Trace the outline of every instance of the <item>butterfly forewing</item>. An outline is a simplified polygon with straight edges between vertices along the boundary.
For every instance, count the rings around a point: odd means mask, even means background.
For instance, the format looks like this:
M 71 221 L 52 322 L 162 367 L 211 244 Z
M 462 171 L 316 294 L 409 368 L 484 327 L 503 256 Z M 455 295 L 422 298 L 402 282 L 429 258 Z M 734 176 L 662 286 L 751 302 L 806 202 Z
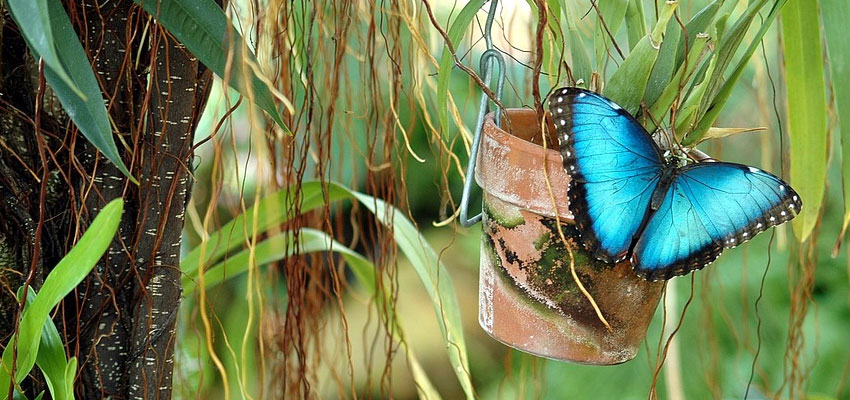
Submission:
M 550 98 L 550 110 L 559 136 L 560 148 L 565 168 L 571 179 L 569 191 L 570 208 L 581 233 L 584 246 L 598 258 L 607 262 L 616 262 L 626 258 L 635 237 L 644 221 L 652 194 L 658 184 L 663 166 L 661 153 L 649 135 L 630 115 L 611 101 L 591 92 L 575 88 L 558 89 Z

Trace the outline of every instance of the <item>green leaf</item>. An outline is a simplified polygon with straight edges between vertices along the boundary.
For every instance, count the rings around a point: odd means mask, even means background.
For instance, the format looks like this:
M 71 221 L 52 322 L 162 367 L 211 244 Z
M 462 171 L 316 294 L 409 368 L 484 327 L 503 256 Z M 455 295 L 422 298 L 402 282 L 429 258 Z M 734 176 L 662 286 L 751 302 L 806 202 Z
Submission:
M 271 81 L 260 72 L 256 58 L 246 45 L 243 38 L 235 29 L 220 7 L 211 0 L 133 0 L 138 4 L 180 41 L 183 45 L 205 65 L 219 76 L 228 79 L 228 84 L 241 94 L 251 99 L 273 119 L 277 125 L 287 133 L 292 133 L 283 121 L 282 117 L 274 101 L 274 97 L 267 83 Z M 288 104 L 288 99 L 281 99 Z
M 123 206 L 122 199 L 114 199 L 103 208 L 77 243 L 60 261 L 47 276 L 39 292 L 28 309 L 22 313 L 17 339 L 17 358 L 15 374 L 15 381 L 19 382 L 25 378 L 35 364 L 43 329 L 52 309 L 85 278 L 105 252 L 116 233 L 121 217 Z M 4 350 L 0 367 L 0 391 L 4 396 L 8 393 L 13 352 L 12 343 L 16 343 L 14 335 Z
M 449 113 L 448 92 L 451 75 L 454 65 L 454 58 L 447 45 L 445 45 L 441 56 L 437 78 L 437 112 L 442 134 L 445 135 L 449 132 Z M 486 0 L 472 0 L 464 6 L 458 14 L 448 31 L 447 34 L 453 46 L 457 47 L 463 35 L 467 30 L 476 14 L 486 2 Z
M 787 80 L 786 98 L 788 109 L 788 121 L 790 140 L 791 183 L 799 194 L 805 205 L 793 222 L 794 233 L 801 242 L 807 239 L 816 225 L 822 203 L 826 177 L 827 145 L 827 120 L 823 61 L 817 2 L 802 0 L 790 0 L 782 11 L 782 27 L 784 58 Z
M 701 33 L 709 33 L 709 26 L 716 16 L 720 6 L 721 1 L 716 0 L 709 4 L 692 17 L 685 25 L 689 45 L 693 43 L 697 35 Z M 685 37 L 680 37 L 677 47 L 676 58 L 676 65 L 680 65 L 683 61 L 685 52 Z M 722 34 L 720 31 L 718 35 Z
M 664 89 L 670 83 L 673 78 L 673 74 L 680 64 L 676 61 L 676 53 L 681 33 L 681 28 L 677 23 L 668 24 L 658 55 L 657 59 L 652 68 L 644 97 L 646 104 L 654 104 Z M 664 116 L 652 113 L 653 117 L 659 120 Z M 693 41 L 688 43 L 692 45 Z
M 698 110 L 702 115 L 698 116 L 699 121 L 695 130 L 687 135 L 682 144 L 687 146 L 700 141 L 702 136 L 714 123 L 731 95 L 749 60 L 760 45 L 761 41 L 787 0 L 777 0 L 774 4 L 759 30 L 730 76 L 723 82 L 721 88 L 715 95 L 712 91 L 712 84 L 716 83 L 713 79 L 717 74 L 722 58 L 716 55 L 717 60 L 712 60 L 717 63 L 714 67 L 714 72 L 708 75 L 710 77 L 707 83 L 706 93 Z
M 73 399 L 73 379 L 76 372 L 76 368 L 73 369 L 70 379 L 67 379 L 66 371 L 70 363 L 66 359 L 65 348 L 56 326 L 50 318 L 47 318 L 43 326 L 36 362 L 44 377 L 52 398 L 58 400 Z M 29 289 L 25 310 L 29 309 L 36 296 L 35 292 L 30 286 Z M 21 298 L 23 291 L 23 287 L 20 287 L 17 294 Z M 72 357 L 71 361 L 76 365 L 76 359 Z
M 630 49 L 633 49 L 640 39 L 648 33 L 647 30 L 646 19 L 642 0 L 630 0 L 625 15 L 628 40 Z
M 294 214 L 295 209 L 284 207 L 295 203 L 296 187 L 290 187 L 263 198 L 256 207 L 249 208 L 245 213 L 239 215 L 212 234 L 209 238 L 189 252 L 181 261 L 181 268 L 185 275 L 191 277 L 196 277 L 198 268 L 202 265 L 207 266 L 216 261 L 228 252 L 243 245 L 245 234 L 254 231 L 253 221 L 256 213 L 258 224 L 256 230 L 263 233 L 270 228 L 290 219 Z M 303 182 L 300 186 L 302 196 L 300 204 L 300 213 L 305 213 L 325 203 L 322 183 L 318 182 Z M 328 202 L 350 197 L 347 190 L 338 185 L 326 185 Z
M 577 27 L 578 22 L 575 18 L 571 10 L 571 2 L 568 1 L 562 8 L 566 21 L 568 31 L 567 33 L 568 49 L 572 62 L 571 67 L 574 80 L 573 84 L 589 88 L 592 69 L 588 53 L 581 35 Z
M 381 223 L 391 228 L 399 248 L 409 260 L 430 296 L 439 321 L 449 358 L 468 399 L 474 399 L 474 393 L 469 373 L 468 357 L 460 317 L 460 309 L 450 276 L 434 251 L 403 213 L 379 199 L 354 191 L 335 183 L 305 182 L 300 185 L 303 196 L 299 209 L 303 213 L 324 204 L 323 192 L 327 191 L 329 201 L 354 197 L 374 214 Z M 191 292 L 191 284 L 197 277 L 198 261 L 202 258 L 206 260 L 205 265 L 243 244 L 242 229 L 254 230 L 248 221 L 254 220 L 253 214 L 257 212 L 260 223 L 256 230 L 261 233 L 293 216 L 293 209 L 282 210 L 286 199 L 293 199 L 294 186 L 265 197 L 257 208 L 250 209 L 212 235 L 203 248 L 215 249 L 214 255 L 201 257 L 199 248 L 192 251 L 193 257 L 180 263 L 186 276 L 183 280 L 186 293 Z M 248 254 L 243 252 L 228 258 L 228 264 L 233 263 L 230 271 L 224 271 L 224 264 L 220 263 L 206 270 L 204 274 L 205 286 L 245 270 L 249 264 Z M 274 237 L 278 242 L 276 246 L 259 244 L 254 248 L 257 265 L 271 257 L 281 257 L 281 246 L 286 243 L 288 232 Z M 362 270 L 354 274 L 364 282 L 370 279 Z M 234 240 L 223 240 L 227 235 L 236 235 Z
M 618 104 L 633 115 L 637 114 L 644 96 L 651 71 L 658 55 L 662 39 L 662 33 L 665 29 L 678 3 L 666 3 L 661 13 L 659 20 L 650 35 L 645 35 L 606 84 L 603 94 Z
M 709 35 L 697 35 L 689 50 L 689 54 L 687 58 L 687 65 L 681 65 L 654 102 L 650 107 L 650 114 L 654 117 L 647 120 L 645 124 L 648 131 L 652 132 L 656 129 L 655 122 L 656 120 L 660 122 L 669 112 L 677 96 L 680 92 L 680 88 L 685 88 L 692 77 L 698 63 L 702 60 L 703 52 L 710 40 Z
M 380 222 L 391 229 L 398 247 L 410 261 L 429 295 L 437 315 L 451 363 L 468 399 L 475 399 L 474 392 L 469 373 L 469 365 L 462 327 L 460 308 L 450 276 L 435 252 L 415 227 L 402 212 L 379 199 L 357 192 L 351 192 L 363 205 L 372 211 Z
M 13 16 L 22 13 L 16 21 L 21 28 L 25 38 L 36 59 L 40 58 L 45 61 L 45 78 L 71 119 L 90 143 L 94 146 L 125 175 L 134 183 L 138 184 L 121 159 L 114 141 L 108 114 L 102 97 L 101 90 L 85 52 L 61 3 L 57 0 L 39 0 L 38 10 L 30 9 L 36 3 L 31 0 L 12 0 L 7 2 L 13 10 Z M 35 12 L 40 14 L 38 16 L 31 14 Z M 49 31 L 40 32 L 41 28 Z M 37 33 L 32 33 L 33 27 Z M 49 17 L 49 21 L 44 20 Z
M 74 94 L 85 100 L 86 96 L 80 89 L 68 73 L 57 52 L 56 41 L 53 32 L 53 22 L 49 11 L 57 11 L 49 9 L 49 1 L 57 5 L 58 0 L 7 0 L 6 3 L 12 16 L 28 44 L 33 51 L 39 54 L 44 61 L 45 65 L 52 69 L 56 74 Z
M 715 57 L 717 57 L 716 66 L 708 81 L 707 94 L 704 98 L 700 110 L 705 113 L 708 109 L 720 87 L 724 82 L 724 74 L 727 68 L 731 63 L 734 56 L 739 49 L 740 45 L 747 33 L 750 26 L 760 10 L 766 4 L 767 0 L 760 0 L 751 3 L 743 15 L 737 20 L 735 24 L 728 33 L 721 37 Z M 746 64 L 753 52 L 748 52 L 743 58 L 742 62 Z M 768 16 L 763 27 L 769 26 L 772 21 Z M 759 43 L 761 35 L 750 44 L 750 45 Z
M 842 230 L 846 230 L 850 222 L 850 91 L 846 90 L 846 82 L 850 82 L 850 42 L 846 38 L 846 25 L 850 18 L 850 2 L 843 0 L 821 0 L 821 13 L 828 54 L 828 61 L 837 117 L 841 136 L 842 174 L 844 181 L 844 193 L 845 211 Z
M 628 6 L 629 0 L 605 0 L 597 3 L 596 13 L 597 17 L 594 41 L 596 53 L 597 70 L 602 71 L 609 54 L 614 54 L 616 51 L 611 36 L 616 36 L 625 17 L 626 11 Z

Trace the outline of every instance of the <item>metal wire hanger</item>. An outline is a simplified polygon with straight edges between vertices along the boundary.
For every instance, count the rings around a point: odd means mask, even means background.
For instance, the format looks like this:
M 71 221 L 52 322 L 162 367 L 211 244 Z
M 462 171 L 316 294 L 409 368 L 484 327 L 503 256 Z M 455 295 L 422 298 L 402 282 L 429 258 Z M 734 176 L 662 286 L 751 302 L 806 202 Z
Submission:
M 494 123 L 501 128 L 501 118 L 502 110 L 500 106 L 505 77 L 505 61 L 500 51 L 494 48 L 491 35 L 492 26 L 496 13 L 498 0 L 491 0 L 483 35 L 487 49 L 480 57 L 480 68 L 485 85 L 491 85 L 493 64 L 497 65 L 499 69 L 496 90 L 496 98 Z M 459 218 L 460 224 L 465 227 L 470 227 L 481 220 L 481 213 L 468 218 L 470 196 L 475 179 L 475 171 L 478 151 L 485 118 L 489 107 L 490 100 L 486 93 L 482 92 L 476 126 L 474 132 L 472 145 L 470 149 L 466 178 L 461 198 Z

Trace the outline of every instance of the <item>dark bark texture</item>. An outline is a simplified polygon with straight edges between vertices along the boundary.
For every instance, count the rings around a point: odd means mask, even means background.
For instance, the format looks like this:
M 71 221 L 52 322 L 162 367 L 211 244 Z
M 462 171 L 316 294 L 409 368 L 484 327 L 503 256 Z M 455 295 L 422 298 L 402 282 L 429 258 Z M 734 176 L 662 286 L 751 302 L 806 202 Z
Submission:
M 170 398 L 176 321 L 181 295 L 179 257 L 185 205 L 191 189 L 190 172 L 193 133 L 208 93 L 209 74 L 187 50 L 130 0 L 66 0 L 65 5 L 99 80 L 113 125 L 115 138 L 124 161 L 141 184 L 133 184 L 82 137 L 47 86 L 40 107 L 35 106 L 42 83 L 38 66 L 7 11 L 3 10 L 0 31 L 0 343 L 7 343 L 21 308 L 13 293 L 28 281 L 37 290 L 50 269 L 65 255 L 98 212 L 110 199 L 124 198 L 125 208 L 118 234 L 106 254 L 86 280 L 62 304 L 54 320 L 65 340 L 68 355 L 78 359 L 77 398 L 147 399 Z M 21 385 L 31 397 L 47 387 L 36 372 Z

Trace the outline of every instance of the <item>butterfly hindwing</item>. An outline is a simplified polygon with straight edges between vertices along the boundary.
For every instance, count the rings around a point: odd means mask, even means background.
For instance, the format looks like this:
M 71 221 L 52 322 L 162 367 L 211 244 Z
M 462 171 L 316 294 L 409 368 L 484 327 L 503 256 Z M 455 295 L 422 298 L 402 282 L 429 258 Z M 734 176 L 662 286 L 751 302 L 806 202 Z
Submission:
M 650 280 L 668 279 L 706 266 L 717 258 L 723 249 L 737 246 L 770 227 L 775 226 L 792 219 L 802 206 L 799 196 L 789 185 L 774 175 L 756 168 L 739 164 L 720 162 L 702 162 L 688 165 L 680 169 L 670 186 L 660 207 L 650 218 L 635 247 L 632 257 L 632 263 L 637 273 Z
M 584 246 L 598 258 L 607 262 L 616 262 L 625 259 L 649 209 L 650 198 L 659 181 L 663 165 L 663 157 L 650 136 L 632 116 L 611 101 L 595 93 L 576 88 L 558 89 L 550 98 L 550 109 L 561 144 L 560 148 L 565 168 L 571 179 L 569 191 L 570 209 L 581 232 Z

